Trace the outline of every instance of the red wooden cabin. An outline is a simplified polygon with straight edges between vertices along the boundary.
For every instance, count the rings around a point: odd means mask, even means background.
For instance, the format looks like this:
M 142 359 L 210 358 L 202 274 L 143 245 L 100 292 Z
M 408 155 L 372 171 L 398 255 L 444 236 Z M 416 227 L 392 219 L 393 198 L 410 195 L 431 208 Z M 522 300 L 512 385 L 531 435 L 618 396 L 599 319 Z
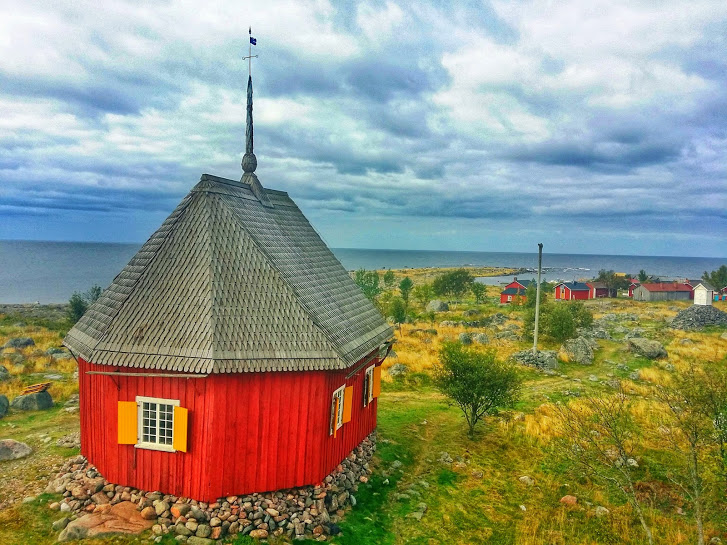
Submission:
M 634 281 L 636 280 L 632 279 L 628 289 L 628 297 L 632 298 L 634 290 L 640 286 L 641 285 L 639 281 Z
M 554 298 L 557 300 L 584 300 L 589 299 L 591 288 L 585 283 L 573 281 L 571 282 L 563 282 L 557 285 L 556 284 Z
M 63 343 L 78 357 L 81 413 L 81 451 L 110 482 L 207 501 L 226 496 L 316 484 L 328 474 L 376 427 L 377 399 L 380 387 L 380 367 L 392 337 L 392 330 L 346 272 L 287 193 L 263 188 L 254 173 L 256 161 L 252 151 L 252 91 L 249 79 L 247 145 L 241 182 L 205 174 L 69 333 Z
M 506 285 L 500 296 L 500 303 L 505 304 L 514 302 L 522 304 L 525 303 L 526 299 L 525 293 L 527 288 L 531 282 L 531 280 L 527 280 L 519 281 L 516 276 L 512 282 Z
M 598 282 L 592 281 L 594 282 L 587 282 L 586 284 L 589 288 L 589 299 L 604 298 L 609 297 L 609 289 L 604 283 Z

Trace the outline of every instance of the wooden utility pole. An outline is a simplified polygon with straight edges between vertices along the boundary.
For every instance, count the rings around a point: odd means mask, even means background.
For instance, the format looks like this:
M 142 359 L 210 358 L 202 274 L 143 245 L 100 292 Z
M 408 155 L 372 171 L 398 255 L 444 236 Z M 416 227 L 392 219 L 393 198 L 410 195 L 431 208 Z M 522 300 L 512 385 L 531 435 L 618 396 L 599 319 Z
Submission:
M 541 293 L 541 279 L 542 257 L 543 244 L 538 242 L 538 267 L 537 280 L 536 293 L 535 316 L 534 335 L 533 354 L 537 355 L 538 330 L 539 322 L 539 312 Z

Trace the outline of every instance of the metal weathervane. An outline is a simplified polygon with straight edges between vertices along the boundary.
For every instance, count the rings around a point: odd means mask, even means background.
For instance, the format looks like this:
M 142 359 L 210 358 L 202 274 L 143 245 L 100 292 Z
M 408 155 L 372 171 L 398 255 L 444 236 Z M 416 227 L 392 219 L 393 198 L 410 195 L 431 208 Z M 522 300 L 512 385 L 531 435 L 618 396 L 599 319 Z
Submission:
M 251 34 L 251 27 L 249 27 L 249 55 L 245 57 L 243 57 L 243 60 L 248 60 L 249 67 L 249 78 L 251 75 L 251 59 L 256 57 L 257 59 L 258 55 L 252 55 L 252 49 L 251 49 L 253 45 L 256 45 L 256 38 L 252 37 Z

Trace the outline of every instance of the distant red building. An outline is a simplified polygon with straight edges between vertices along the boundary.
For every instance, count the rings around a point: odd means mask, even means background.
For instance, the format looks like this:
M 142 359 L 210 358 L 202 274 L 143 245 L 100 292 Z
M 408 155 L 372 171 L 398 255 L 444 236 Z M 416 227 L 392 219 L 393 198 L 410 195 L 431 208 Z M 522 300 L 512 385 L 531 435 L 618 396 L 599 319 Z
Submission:
M 585 284 L 590 288 L 589 295 L 588 299 L 602 298 L 609 297 L 609 290 L 607 286 L 603 283 L 599 282 L 589 282 Z
M 501 304 L 506 304 L 515 302 L 521 304 L 525 302 L 527 298 L 525 295 L 526 290 L 532 281 L 530 280 L 525 280 L 519 281 L 516 276 L 511 283 L 505 286 L 504 290 L 501 292 L 500 301 Z
M 591 287 L 587 284 L 581 282 L 573 281 L 571 282 L 563 282 L 557 285 L 556 284 L 554 298 L 557 300 L 586 300 L 590 298 Z
M 633 293 L 635 289 L 641 285 L 640 282 L 636 281 L 633 278 L 629 286 L 628 293 L 628 297 L 633 297 Z

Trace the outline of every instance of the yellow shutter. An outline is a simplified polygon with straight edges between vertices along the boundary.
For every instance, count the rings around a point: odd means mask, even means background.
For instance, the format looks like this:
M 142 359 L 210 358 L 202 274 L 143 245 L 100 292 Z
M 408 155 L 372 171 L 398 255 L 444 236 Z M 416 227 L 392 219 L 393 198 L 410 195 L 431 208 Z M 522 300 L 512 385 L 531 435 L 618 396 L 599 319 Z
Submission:
M 373 375 L 373 397 L 375 398 L 379 397 L 381 389 L 381 368 L 382 367 L 378 366 L 374 368 Z
M 352 410 L 353 390 L 353 386 L 347 386 L 344 391 L 344 396 L 343 417 L 342 421 L 344 424 L 349 422 L 351 419 Z
M 129 444 L 133 445 L 137 443 L 137 405 L 135 401 L 118 401 L 118 444 Z
M 179 406 L 175 406 L 173 416 L 173 447 L 175 451 L 187 452 L 188 417 L 188 410 Z

